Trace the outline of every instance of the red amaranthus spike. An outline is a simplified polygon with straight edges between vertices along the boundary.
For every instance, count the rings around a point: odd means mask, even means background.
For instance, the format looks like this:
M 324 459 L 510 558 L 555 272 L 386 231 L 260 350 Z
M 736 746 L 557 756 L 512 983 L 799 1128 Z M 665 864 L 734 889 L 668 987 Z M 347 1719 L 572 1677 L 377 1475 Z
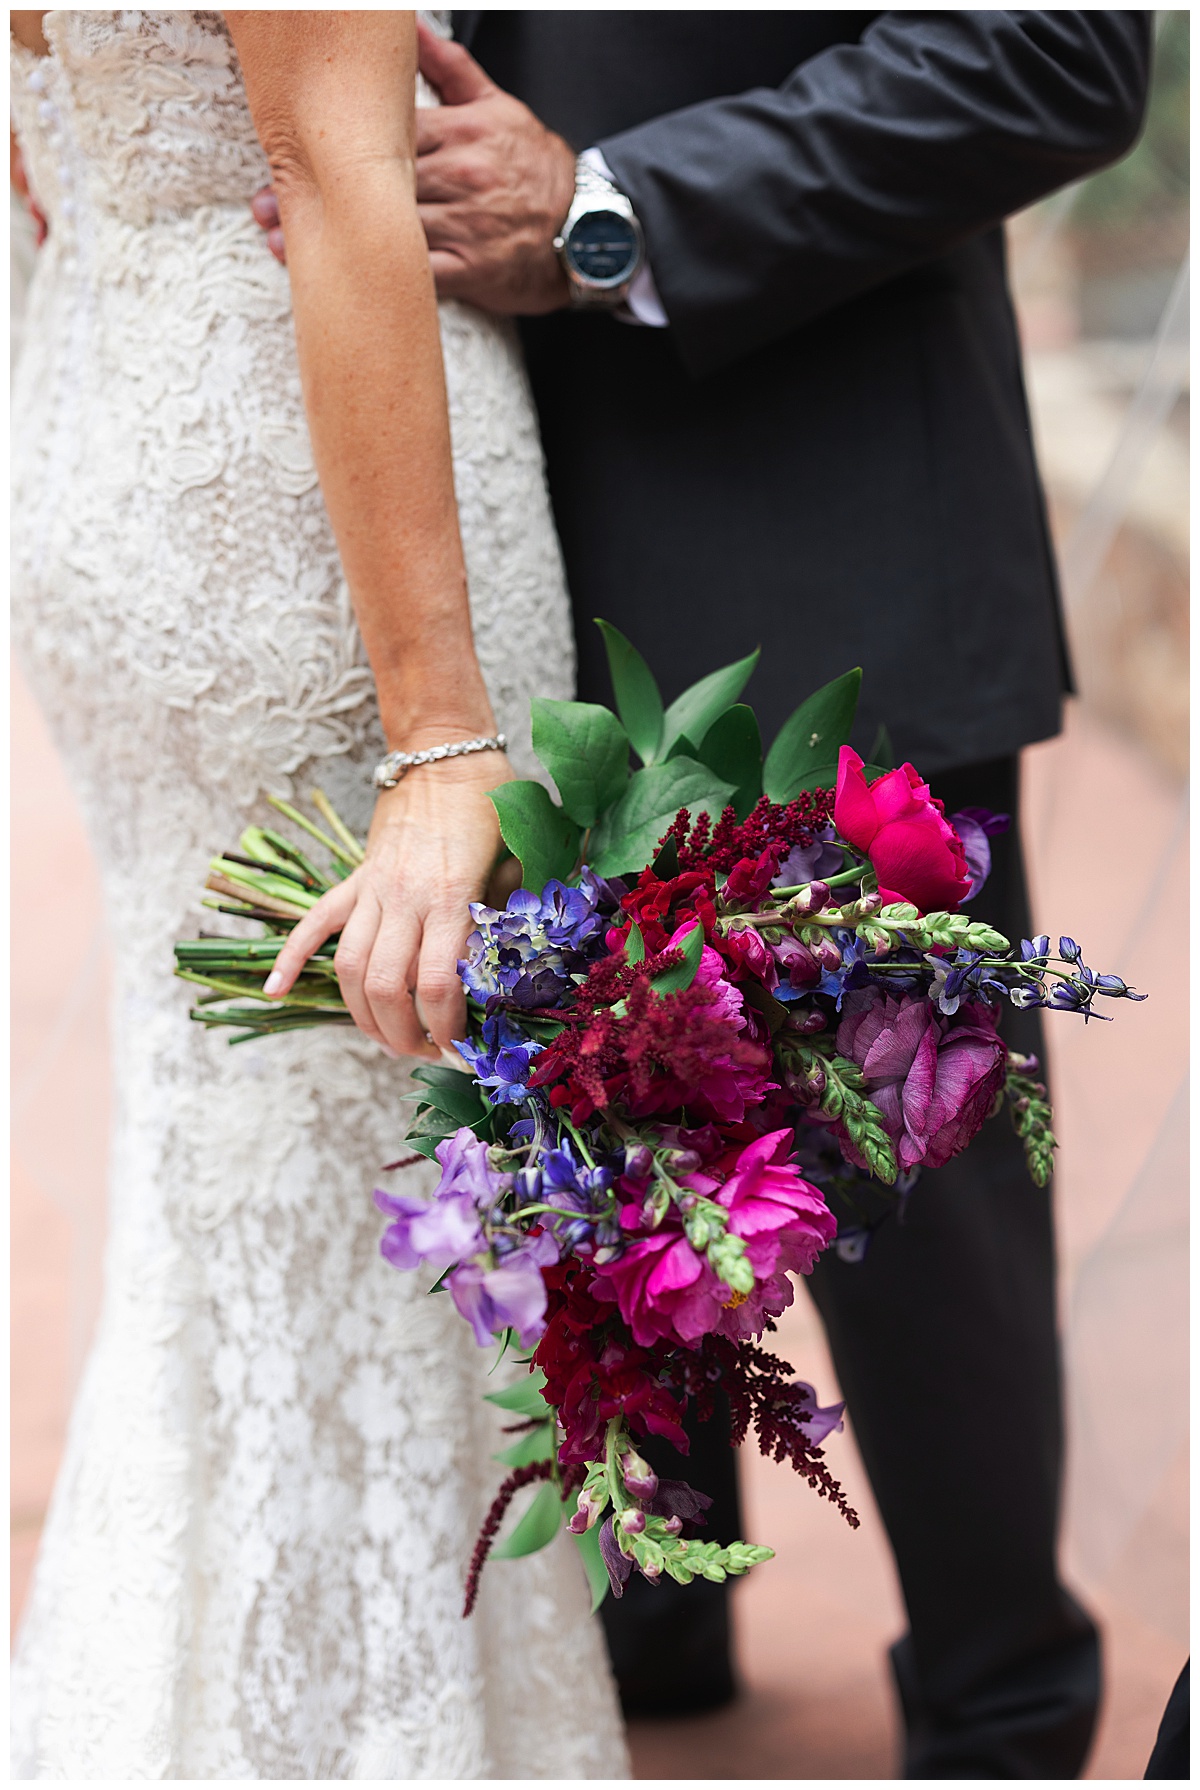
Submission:
M 681 809 L 657 847 L 655 857 L 670 839 L 675 839 L 681 871 L 711 869 L 728 873 L 740 859 L 758 856 L 769 844 L 783 846 L 782 857 L 793 845 L 810 846 L 817 831 L 832 818 L 834 791 L 820 789 L 802 792 L 788 805 L 775 804 L 761 796 L 744 822 L 738 822 L 733 807 L 726 807 L 714 827 L 708 815 L 703 813 L 691 824 L 687 809 Z
M 755 1345 L 711 1335 L 703 1338 L 702 1355 L 719 1365 L 720 1382 L 730 1404 L 732 1444 L 739 1445 L 753 1424 L 761 1452 L 780 1462 L 786 1459 L 817 1493 L 832 1502 L 853 1529 L 860 1526 L 860 1520 L 826 1466 L 822 1449 L 811 1444 L 800 1426 L 811 1411 L 791 1381 L 795 1372 L 789 1364 Z
M 464 1618 L 471 1616 L 478 1594 L 480 1575 L 504 1516 L 513 1497 L 524 1485 L 551 1477 L 553 1466 L 550 1461 L 540 1461 L 515 1469 L 502 1483 L 489 1509 L 474 1548 L 466 1582 L 463 1613 Z

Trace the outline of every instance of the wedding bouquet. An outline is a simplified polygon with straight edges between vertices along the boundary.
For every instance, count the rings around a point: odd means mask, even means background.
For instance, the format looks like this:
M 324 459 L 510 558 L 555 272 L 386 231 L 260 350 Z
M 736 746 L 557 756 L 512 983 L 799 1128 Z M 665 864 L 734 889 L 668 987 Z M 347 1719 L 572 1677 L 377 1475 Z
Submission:
M 762 1450 L 790 1463 L 856 1525 L 820 1447 L 843 1416 L 760 1344 L 838 1229 L 829 1198 L 853 1213 L 870 1181 L 903 1203 L 921 1169 L 945 1165 L 1006 1105 L 1038 1185 L 1049 1177 L 1055 1138 L 1036 1060 L 1007 1051 L 997 1028 L 1003 1002 L 1095 1017 L 1100 997 L 1140 999 L 1118 976 L 1094 974 L 1071 938 L 1010 941 L 961 910 L 981 889 L 1004 817 L 973 809 L 948 817 L 912 765 L 866 764 L 848 744 L 862 674 L 853 670 L 807 698 L 764 753 L 753 711 L 738 701 L 758 654 L 709 675 L 667 707 L 633 645 L 603 622 L 617 709 L 536 699 L 532 742 L 561 800 L 536 781 L 509 782 L 492 793 L 505 843 L 522 868 L 522 885 L 499 911 L 478 903 L 460 974 L 468 996 L 468 1033 L 457 1045 L 465 1069 L 421 1065 L 409 1144 L 442 1170 L 432 1199 L 377 1191 L 388 1224 L 380 1248 L 399 1270 L 432 1269 L 481 1344 L 520 1351 L 530 1376 L 490 1398 L 516 1419 L 501 1485 L 470 1566 L 466 1611 L 510 1500 L 526 1484 L 545 1482 L 497 1554 L 513 1558 L 547 1544 L 564 1524 L 578 1538 L 597 1601 L 638 1571 L 651 1580 L 723 1579 L 771 1556 L 767 1547 L 706 1541 L 698 1532 L 709 1500 L 682 1482 L 659 1478 L 639 1452 L 641 1438 L 660 1435 L 686 1453 L 685 1410 L 705 1418 L 724 1394 L 736 1444 L 753 1428 Z M 316 791 L 325 830 L 282 802 L 274 805 L 323 845 L 332 862 L 325 873 L 281 833 L 255 828 L 211 867 L 212 906 L 265 923 L 264 939 L 204 938 L 177 945 L 178 973 L 207 989 L 192 1017 L 234 1028 L 234 1040 L 321 1022 L 348 1023 L 327 945 L 282 1002 L 261 1001 L 262 982 L 290 925 L 361 858 L 362 848 Z

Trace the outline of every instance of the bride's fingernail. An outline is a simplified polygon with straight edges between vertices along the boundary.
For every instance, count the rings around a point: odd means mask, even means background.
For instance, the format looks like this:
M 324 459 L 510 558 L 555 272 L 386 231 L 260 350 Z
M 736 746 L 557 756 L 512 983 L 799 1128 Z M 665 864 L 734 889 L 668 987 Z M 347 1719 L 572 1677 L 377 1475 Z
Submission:
M 263 986 L 263 992 L 266 997 L 273 997 L 283 989 L 283 975 L 275 969 L 266 979 Z

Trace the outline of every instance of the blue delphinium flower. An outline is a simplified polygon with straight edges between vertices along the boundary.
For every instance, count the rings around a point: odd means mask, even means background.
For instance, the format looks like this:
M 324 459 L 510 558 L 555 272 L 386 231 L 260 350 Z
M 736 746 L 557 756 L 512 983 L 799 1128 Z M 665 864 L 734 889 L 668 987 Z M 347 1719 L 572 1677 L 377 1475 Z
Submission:
M 455 1041 L 455 1047 L 471 1068 L 479 1085 L 485 1089 L 489 1100 L 494 1105 L 523 1101 L 527 1096 L 527 1084 L 532 1060 L 544 1047 L 522 1031 L 519 1025 L 509 1014 L 502 1012 L 483 1020 L 482 1042 L 477 1044 L 471 1040 Z
M 932 967 L 933 975 L 929 990 L 930 998 L 944 1015 L 955 1015 L 964 999 L 980 999 L 988 1003 L 1003 999 L 1009 991 L 1007 985 L 997 977 L 993 969 L 983 966 L 983 954 L 960 950 L 953 958 L 929 956 L 927 960 Z
M 584 867 L 578 889 L 552 879 L 539 895 L 523 888 L 512 893 L 503 912 L 474 902 L 470 909 L 477 926 L 467 941 L 467 956 L 457 967 L 467 991 L 492 1011 L 503 1005 L 526 1010 L 556 1006 L 570 989 L 583 978 L 590 963 L 603 954 L 606 916 L 616 907 L 613 891 Z
M 589 1167 L 578 1158 L 565 1137 L 557 1145 L 543 1150 L 534 1165 L 518 1172 L 515 1183 L 523 1203 L 542 1202 L 574 1217 L 571 1222 L 550 1221 L 563 1253 L 590 1242 L 596 1249 L 619 1242 L 619 1226 L 612 1208 L 611 1189 L 615 1173 L 609 1166 Z
M 867 948 L 864 941 L 848 929 L 833 929 L 832 939 L 840 951 L 842 960 L 839 968 L 825 970 L 817 987 L 813 992 L 834 998 L 836 1008 L 840 1011 L 845 995 L 867 984 L 870 980 L 867 962 Z

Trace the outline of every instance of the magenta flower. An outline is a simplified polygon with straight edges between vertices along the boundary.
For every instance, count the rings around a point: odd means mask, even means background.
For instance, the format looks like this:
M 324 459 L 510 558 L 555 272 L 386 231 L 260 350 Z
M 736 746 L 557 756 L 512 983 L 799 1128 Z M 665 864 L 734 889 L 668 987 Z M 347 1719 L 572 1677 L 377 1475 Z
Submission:
M 869 1096 L 880 1112 L 903 1171 L 917 1166 L 940 1167 L 964 1150 L 987 1118 L 1004 1081 L 1006 1053 L 990 1009 L 980 1003 L 964 1003 L 952 1019 L 941 1018 L 925 998 L 906 995 L 898 998 L 865 988 L 847 997 L 837 1035 L 837 1051 L 862 1067 Z M 866 1166 L 848 1140 L 843 1139 L 844 1152 L 861 1166 Z
M 731 1295 L 706 1260 L 693 1249 L 677 1223 L 670 1223 L 651 1235 L 633 1240 L 620 1257 L 597 1271 L 591 1291 L 598 1300 L 615 1300 L 638 1345 L 646 1348 L 663 1339 L 691 1345 L 718 1326 L 723 1304 Z
M 487 1268 L 480 1262 L 469 1262 L 455 1269 L 448 1277 L 448 1286 L 457 1310 L 472 1325 L 478 1345 L 486 1348 L 497 1334 L 510 1327 L 516 1330 L 521 1347 L 528 1348 L 539 1340 L 544 1330 L 547 1296 L 541 1268 L 558 1262 L 558 1247 L 549 1232 L 541 1232 L 506 1255 L 499 1267 Z
M 840 750 L 834 813 L 835 826 L 844 840 L 869 857 L 885 900 L 913 902 L 922 912 L 955 908 L 966 896 L 971 880 L 962 843 L 945 817 L 943 807 L 910 763 L 866 783 L 862 759 L 847 745 Z
M 804 1179 L 796 1165 L 787 1159 L 795 1141 L 792 1129 L 783 1129 L 756 1139 L 741 1151 L 734 1171 L 714 1197 L 729 1211 L 728 1230 L 742 1239 L 757 1281 L 767 1281 L 780 1269 L 809 1274 L 819 1254 L 836 1237 L 836 1222 L 820 1191 Z
M 675 1212 L 657 1232 L 633 1240 L 619 1258 L 598 1270 L 592 1288 L 597 1299 L 615 1300 L 638 1345 L 646 1347 L 663 1338 L 691 1346 L 703 1335 L 716 1332 L 735 1338 L 761 1334 L 767 1316 L 777 1316 L 792 1300 L 786 1271 L 809 1273 L 819 1253 L 836 1235 L 836 1223 L 819 1190 L 807 1183 L 787 1157 L 794 1140 L 787 1128 L 760 1138 L 743 1147 L 731 1176 L 720 1186 L 704 1173 L 685 1176 L 683 1184 L 727 1207 L 727 1231 L 741 1239 L 757 1283 L 748 1295 L 735 1295 L 689 1242 Z M 639 1222 L 640 1208 L 632 1203 L 621 1211 L 624 1224 Z

